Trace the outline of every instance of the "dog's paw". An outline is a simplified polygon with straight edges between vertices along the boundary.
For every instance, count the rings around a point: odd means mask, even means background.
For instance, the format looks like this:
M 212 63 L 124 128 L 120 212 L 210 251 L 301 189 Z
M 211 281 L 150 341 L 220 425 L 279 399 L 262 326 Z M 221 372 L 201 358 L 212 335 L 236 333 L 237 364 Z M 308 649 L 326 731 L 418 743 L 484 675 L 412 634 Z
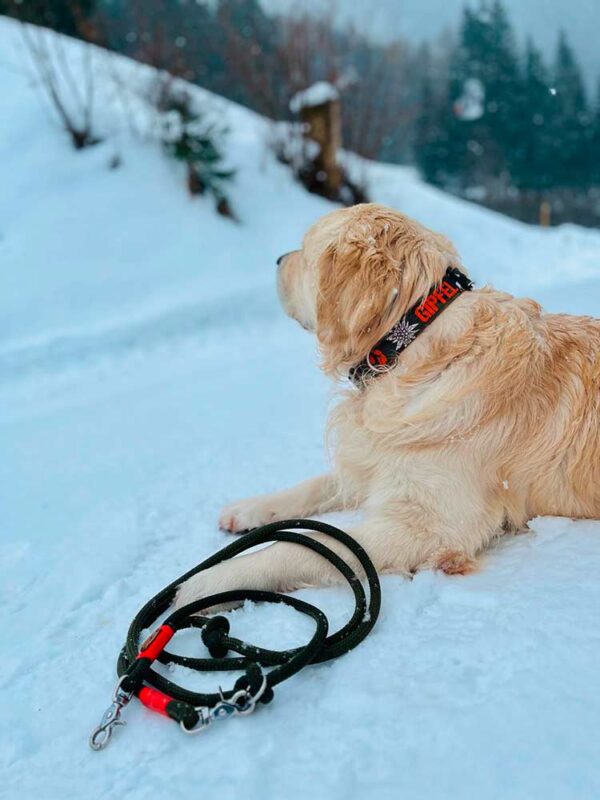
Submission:
M 250 498 L 250 499 L 239 501 L 225 507 L 222 511 L 219 518 L 219 527 L 222 531 L 234 533 L 242 533 L 271 522 L 277 519 L 277 512 L 267 503 L 261 498 Z
M 434 568 L 448 575 L 467 575 L 477 571 L 477 564 L 476 560 L 471 558 L 465 554 L 458 551 L 447 550 L 438 554 L 435 563 Z
M 179 586 L 173 604 L 175 610 L 192 602 L 223 592 L 237 588 L 236 583 L 228 573 L 227 564 L 222 564 L 198 573 Z M 225 604 L 221 604 L 205 608 L 197 612 L 202 615 L 229 610 L 242 604 L 242 601 Z

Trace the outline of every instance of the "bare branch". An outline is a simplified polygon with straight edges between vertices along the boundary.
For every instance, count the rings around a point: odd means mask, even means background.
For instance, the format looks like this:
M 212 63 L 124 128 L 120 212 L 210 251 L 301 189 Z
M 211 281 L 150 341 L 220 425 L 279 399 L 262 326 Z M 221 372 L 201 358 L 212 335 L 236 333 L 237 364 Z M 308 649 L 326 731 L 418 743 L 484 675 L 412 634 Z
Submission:
M 22 38 L 43 92 L 57 115 L 61 125 L 70 137 L 74 147 L 80 149 L 92 145 L 98 141 L 93 132 L 94 75 L 92 65 L 92 52 L 90 46 L 84 46 L 82 57 L 82 74 L 86 85 L 81 89 L 65 52 L 65 44 L 59 34 L 22 22 L 21 26 Z

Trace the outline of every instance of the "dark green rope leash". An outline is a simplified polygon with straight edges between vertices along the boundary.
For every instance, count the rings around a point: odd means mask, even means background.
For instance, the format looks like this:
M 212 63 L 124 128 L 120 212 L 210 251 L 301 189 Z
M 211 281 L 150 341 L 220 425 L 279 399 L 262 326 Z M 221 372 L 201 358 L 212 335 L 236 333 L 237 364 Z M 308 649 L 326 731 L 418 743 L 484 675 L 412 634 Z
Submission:
M 186 733 L 201 732 L 215 719 L 252 713 L 257 703 L 268 703 L 273 697 L 273 687 L 291 677 L 308 664 L 324 662 L 344 654 L 364 640 L 377 620 L 381 599 L 380 584 L 375 568 L 365 550 L 346 533 L 328 524 L 312 520 L 293 519 L 269 524 L 253 530 L 216 553 L 171 583 L 145 604 L 132 621 L 117 663 L 118 681 L 111 705 L 90 737 L 90 746 L 97 750 L 108 745 L 114 726 L 125 724 L 120 718 L 121 710 L 135 694 L 147 707 L 176 721 Z M 179 586 L 193 576 L 258 545 L 277 541 L 291 542 L 311 549 L 327 560 L 344 576 L 354 594 L 355 608 L 349 622 L 330 635 L 327 616 L 315 606 L 300 599 L 272 591 L 239 589 L 202 598 L 174 611 L 140 644 L 141 632 L 153 625 L 169 608 Z M 203 617 L 197 614 L 210 607 L 245 600 L 285 604 L 314 619 L 316 629 L 307 644 L 296 648 L 278 651 L 252 645 L 229 635 L 230 621 L 224 616 Z M 232 689 L 215 693 L 192 692 L 172 682 L 151 668 L 155 659 L 165 664 L 178 664 L 199 671 L 243 671 L 244 675 L 237 680 Z M 211 658 L 191 658 L 166 651 L 165 646 L 176 632 L 189 627 L 200 628 L 202 638 Z M 360 578 L 342 557 L 325 545 L 296 529 L 300 529 L 326 534 L 344 545 L 357 559 L 365 573 L 369 590 L 368 601 Z M 230 651 L 238 656 L 227 656 Z M 263 667 L 272 667 L 267 673 Z

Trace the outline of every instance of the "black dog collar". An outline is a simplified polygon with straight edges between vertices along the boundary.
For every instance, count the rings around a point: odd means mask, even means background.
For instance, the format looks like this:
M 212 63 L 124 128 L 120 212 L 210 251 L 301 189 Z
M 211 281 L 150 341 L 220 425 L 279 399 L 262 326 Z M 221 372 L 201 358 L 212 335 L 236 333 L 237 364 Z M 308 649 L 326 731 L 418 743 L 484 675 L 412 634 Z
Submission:
M 442 282 L 433 288 L 427 296 L 416 303 L 369 352 L 367 357 L 349 371 L 348 378 L 359 387 L 367 377 L 374 377 L 387 371 L 396 363 L 399 354 L 407 348 L 443 311 L 459 295 L 472 289 L 474 284 L 467 276 L 458 269 L 452 267 L 447 270 Z

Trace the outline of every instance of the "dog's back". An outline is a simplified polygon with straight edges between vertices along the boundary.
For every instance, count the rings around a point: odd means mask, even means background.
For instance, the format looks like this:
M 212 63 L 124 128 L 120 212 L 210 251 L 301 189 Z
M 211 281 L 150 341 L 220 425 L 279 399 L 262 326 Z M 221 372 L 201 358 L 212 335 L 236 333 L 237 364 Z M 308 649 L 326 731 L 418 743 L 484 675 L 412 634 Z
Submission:
M 546 367 L 538 378 L 538 389 L 551 395 L 558 391 L 559 402 L 547 422 L 547 430 L 543 433 L 544 445 L 548 447 L 549 467 L 531 489 L 536 513 L 596 518 L 600 517 L 600 319 L 558 314 L 546 314 L 541 317 L 545 340 L 549 347 Z

